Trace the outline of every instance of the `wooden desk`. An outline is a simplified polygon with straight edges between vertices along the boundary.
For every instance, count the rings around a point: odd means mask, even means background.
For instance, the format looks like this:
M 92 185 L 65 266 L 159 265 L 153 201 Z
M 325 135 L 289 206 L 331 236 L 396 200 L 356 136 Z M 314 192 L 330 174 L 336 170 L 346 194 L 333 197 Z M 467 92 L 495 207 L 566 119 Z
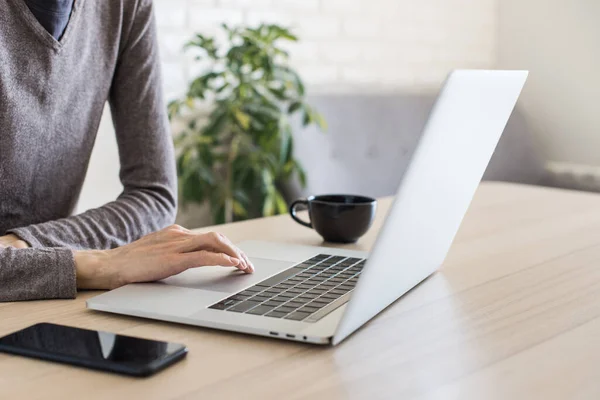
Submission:
M 480 188 L 449 255 L 442 269 L 336 348 L 325 348 L 89 311 L 83 302 L 96 292 L 83 293 L 74 301 L 48 301 L 0 304 L 0 335 L 43 321 L 186 343 L 191 352 L 185 361 L 152 378 L 140 380 L 0 354 L 0 399 L 68 399 L 75 395 L 90 399 L 253 399 L 347 398 L 358 399 L 388 398 L 401 399 L 533 399 L 600 398 L 600 195 L 523 186 L 485 183 Z M 218 227 L 235 241 L 249 238 L 317 245 L 321 243 L 315 233 L 294 223 L 287 215 Z M 375 228 L 353 248 L 369 249 L 390 200 L 383 200 Z

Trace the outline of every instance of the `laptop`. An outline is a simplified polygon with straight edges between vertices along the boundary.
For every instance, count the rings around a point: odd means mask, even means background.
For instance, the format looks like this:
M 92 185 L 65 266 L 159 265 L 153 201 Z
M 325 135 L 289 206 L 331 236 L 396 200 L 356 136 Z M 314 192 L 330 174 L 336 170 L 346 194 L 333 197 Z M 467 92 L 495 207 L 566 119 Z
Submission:
M 194 269 L 156 283 L 133 284 L 102 294 L 87 301 L 87 307 L 96 310 L 276 338 L 318 344 L 338 344 L 380 312 L 437 270 L 443 262 L 527 78 L 528 71 L 458 70 L 449 74 L 439 94 L 385 221 L 370 254 L 352 250 L 302 246 L 254 241 L 241 242 L 238 246 L 249 256 L 257 271 L 249 275 L 236 273 L 227 268 L 209 267 Z

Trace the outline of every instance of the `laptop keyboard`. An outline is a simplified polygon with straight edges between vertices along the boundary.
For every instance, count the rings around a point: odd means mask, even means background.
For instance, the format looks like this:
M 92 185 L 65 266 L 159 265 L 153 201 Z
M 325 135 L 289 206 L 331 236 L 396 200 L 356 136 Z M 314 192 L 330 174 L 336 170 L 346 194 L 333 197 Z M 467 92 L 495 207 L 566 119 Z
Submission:
M 207 307 L 211 309 L 308 322 L 315 322 L 347 302 L 365 263 L 365 259 L 320 254 L 262 281 L 219 302 Z

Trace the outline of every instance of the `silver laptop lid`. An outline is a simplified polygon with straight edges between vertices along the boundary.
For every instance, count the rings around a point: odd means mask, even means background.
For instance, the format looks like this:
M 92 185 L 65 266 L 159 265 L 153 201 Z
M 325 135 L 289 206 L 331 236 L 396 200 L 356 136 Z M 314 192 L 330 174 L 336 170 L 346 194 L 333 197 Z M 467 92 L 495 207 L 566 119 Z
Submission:
M 404 175 L 392 206 L 333 338 L 333 344 L 337 344 L 440 267 L 446 255 L 519 96 L 528 75 L 527 71 L 456 70 L 449 75 L 435 103 L 409 166 Z

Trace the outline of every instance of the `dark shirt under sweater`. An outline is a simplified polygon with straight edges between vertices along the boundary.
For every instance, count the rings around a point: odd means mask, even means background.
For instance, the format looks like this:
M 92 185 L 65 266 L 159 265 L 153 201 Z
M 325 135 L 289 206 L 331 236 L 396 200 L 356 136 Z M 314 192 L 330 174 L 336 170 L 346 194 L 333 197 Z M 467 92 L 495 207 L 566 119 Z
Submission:
M 67 28 L 59 41 L 50 35 L 30 11 L 24 0 L 0 0 L 0 148 L 0 236 L 11 232 L 29 243 L 30 249 L 0 248 L 0 301 L 58 298 L 73 298 L 76 294 L 76 278 L 72 249 L 108 249 L 123 245 L 172 223 L 176 212 L 176 178 L 172 142 L 163 100 L 152 3 L 148 0 L 75 1 Z M 104 106 L 109 101 L 119 149 L 123 192 L 115 201 L 72 217 L 85 176 Z
M 73 0 L 25 0 L 30 10 L 37 19 L 40 24 L 56 39 L 60 39 L 68 23 L 73 5 Z

